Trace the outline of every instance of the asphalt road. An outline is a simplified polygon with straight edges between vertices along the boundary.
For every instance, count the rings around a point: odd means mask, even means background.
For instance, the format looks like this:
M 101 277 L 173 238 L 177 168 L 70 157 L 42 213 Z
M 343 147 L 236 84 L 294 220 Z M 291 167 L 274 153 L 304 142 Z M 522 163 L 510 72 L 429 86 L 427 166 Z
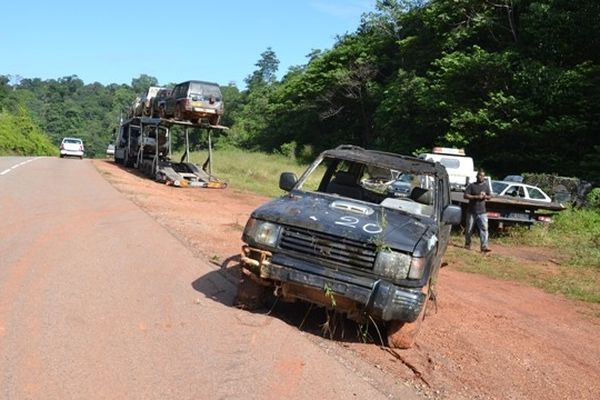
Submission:
M 88 160 L 48 158 L 7 158 L 0 158 L 0 399 L 348 399 L 387 398 L 387 394 L 293 328 L 278 320 L 231 307 L 232 285 L 209 264 L 196 258 L 187 248 L 149 216 L 111 187 Z

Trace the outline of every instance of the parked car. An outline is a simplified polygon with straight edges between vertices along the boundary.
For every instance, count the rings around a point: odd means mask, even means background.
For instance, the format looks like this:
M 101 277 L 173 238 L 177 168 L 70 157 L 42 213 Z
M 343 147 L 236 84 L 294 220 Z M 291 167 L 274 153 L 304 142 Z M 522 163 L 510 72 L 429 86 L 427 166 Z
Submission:
M 349 318 L 363 323 L 371 318 L 385 322 L 390 347 L 406 348 L 412 346 L 425 314 L 428 301 L 434 290 L 442 259 L 448 243 L 451 225 L 461 222 L 461 208 L 450 204 L 450 185 L 447 171 L 441 164 L 406 156 L 363 149 L 359 147 L 345 145 L 322 153 L 298 181 L 295 174 L 287 172 L 280 175 L 279 187 L 289 193 L 254 210 L 245 227 L 242 238 L 245 243 L 241 255 L 243 278 L 238 289 L 237 303 L 248 308 L 256 307 L 269 292 L 289 301 L 300 300 L 345 313 Z M 391 191 L 373 184 L 383 176 L 400 176 L 404 173 L 413 176 L 409 197 L 398 197 Z M 387 174 L 382 174 L 381 169 L 388 169 Z
M 107 147 L 106 151 L 106 155 L 109 156 L 109 157 L 114 156 L 115 151 L 115 147 L 113 143 L 110 143 Z
M 62 139 L 60 147 L 60 157 L 62 158 L 68 156 L 73 156 L 78 157 L 82 159 L 84 155 L 84 145 L 82 140 L 78 138 L 66 137 Z
M 151 116 L 152 110 L 152 99 L 156 96 L 159 91 L 165 88 L 152 86 L 148 88 L 146 93 L 142 96 L 140 101 L 139 108 L 135 115 L 138 116 Z
M 551 203 L 552 199 L 538 187 L 521 183 L 508 181 L 498 181 L 492 180 L 491 183 L 492 194 L 500 196 L 508 196 L 526 200 L 530 200 Z
M 218 84 L 214 83 L 199 81 L 187 81 L 174 86 L 171 96 L 165 99 L 164 106 L 161 110 L 162 114 L 160 116 L 163 118 L 169 118 L 173 117 L 177 120 L 183 121 L 188 120 L 194 122 L 207 122 L 212 125 L 217 125 L 224 110 L 224 106 L 220 89 Z
M 151 100 L 151 117 L 158 117 L 162 114 L 164 114 L 164 111 L 161 112 L 161 109 L 164 109 L 165 105 L 166 98 L 172 95 L 172 89 L 162 88 L 157 93 Z
M 524 177 L 521 175 L 508 175 L 502 180 L 508 182 L 512 182 L 523 183 L 524 181 Z
M 408 197 L 412 189 L 413 179 L 412 174 L 408 173 L 403 173 L 398 176 L 388 187 L 388 193 L 389 193 L 396 197 Z
M 131 104 L 128 110 L 128 118 L 132 118 L 136 116 L 138 116 L 141 111 L 141 106 L 142 98 L 141 96 L 137 96 Z

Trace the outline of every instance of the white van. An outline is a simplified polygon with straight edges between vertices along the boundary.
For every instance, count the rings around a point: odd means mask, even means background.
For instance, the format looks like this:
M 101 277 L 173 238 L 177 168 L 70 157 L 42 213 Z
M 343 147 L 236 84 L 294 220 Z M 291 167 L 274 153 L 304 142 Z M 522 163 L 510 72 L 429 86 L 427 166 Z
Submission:
M 467 184 L 476 181 L 476 176 L 477 172 L 474 168 L 474 163 L 472 157 L 467 157 L 463 149 L 438 147 L 434 147 L 432 153 L 424 153 L 419 155 L 418 158 L 439 163 L 445 167 L 449 176 L 450 186 L 451 190 L 456 190 L 460 191 L 464 190 Z

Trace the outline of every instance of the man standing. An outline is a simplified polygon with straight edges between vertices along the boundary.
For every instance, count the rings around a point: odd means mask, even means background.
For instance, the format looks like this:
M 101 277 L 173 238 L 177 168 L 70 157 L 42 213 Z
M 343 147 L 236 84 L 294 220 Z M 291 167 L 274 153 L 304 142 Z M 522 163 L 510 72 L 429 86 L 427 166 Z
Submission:
M 471 237 L 474 225 L 477 224 L 480 237 L 480 248 L 482 252 L 488 252 L 492 251 L 488 247 L 488 222 L 485 204 L 485 201 L 491 199 L 490 189 L 485 179 L 485 174 L 483 170 L 479 170 L 477 174 L 477 181 L 468 185 L 465 190 L 464 198 L 470 200 L 467 208 L 465 240 L 465 248 L 470 249 L 471 245 Z

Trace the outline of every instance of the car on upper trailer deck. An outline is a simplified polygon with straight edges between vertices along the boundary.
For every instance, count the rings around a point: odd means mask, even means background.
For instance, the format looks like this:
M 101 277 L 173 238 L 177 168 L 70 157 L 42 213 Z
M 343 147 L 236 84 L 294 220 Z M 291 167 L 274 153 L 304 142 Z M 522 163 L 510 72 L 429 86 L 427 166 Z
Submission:
M 215 83 L 200 81 L 186 81 L 175 86 L 172 91 L 171 95 L 164 99 L 164 104 L 160 111 L 160 118 L 169 118 L 173 117 L 177 120 L 182 121 L 190 121 L 196 123 L 207 122 L 211 125 L 218 125 L 221 117 L 224 111 L 224 106 L 222 94 L 219 85 Z

